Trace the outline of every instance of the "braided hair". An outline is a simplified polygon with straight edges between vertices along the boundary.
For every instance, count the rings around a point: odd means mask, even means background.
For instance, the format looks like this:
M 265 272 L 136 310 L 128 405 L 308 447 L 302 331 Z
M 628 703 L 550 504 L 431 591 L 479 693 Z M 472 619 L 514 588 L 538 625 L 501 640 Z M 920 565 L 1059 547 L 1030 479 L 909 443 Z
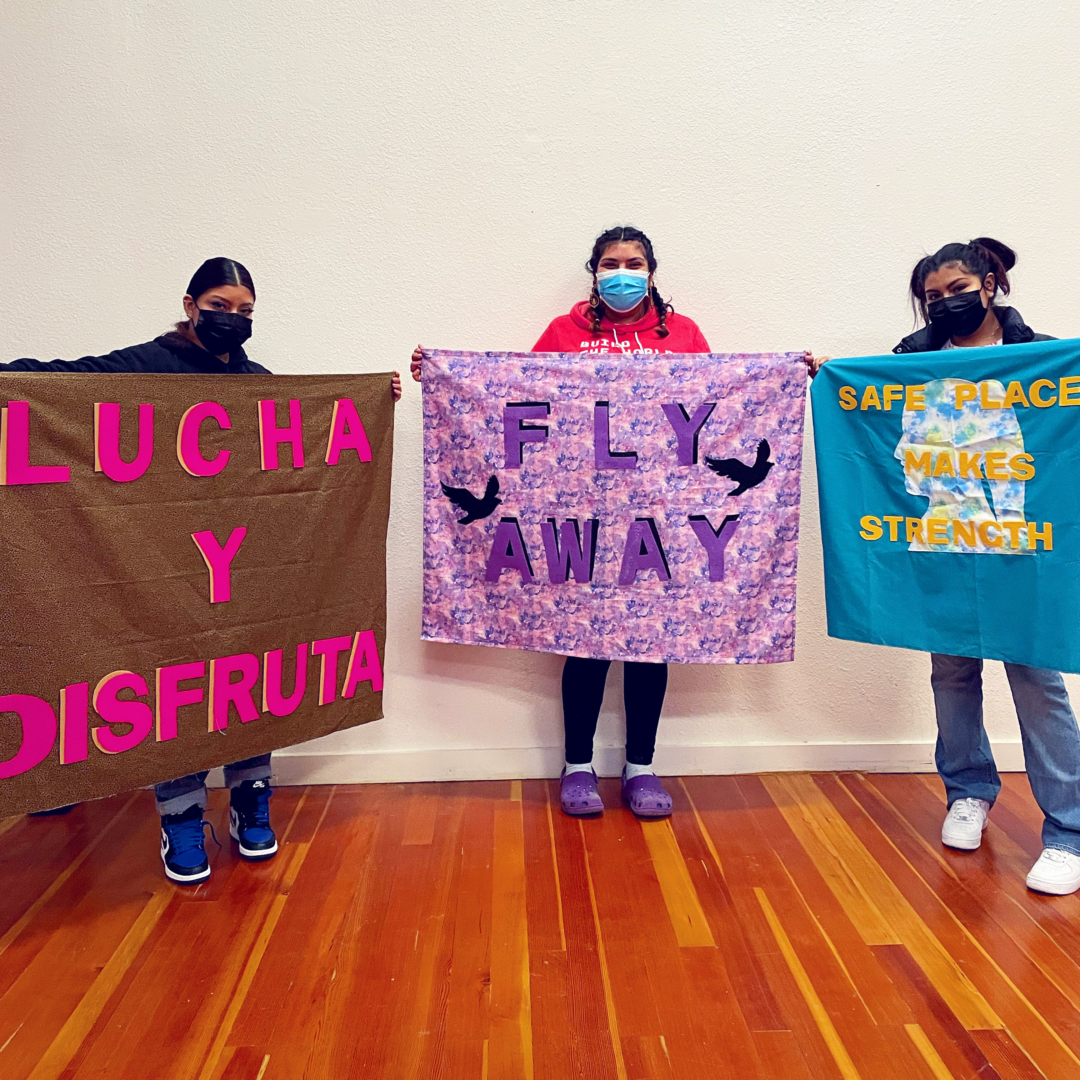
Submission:
M 658 265 L 650 239 L 642 231 L 625 225 L 607 230 L 596 237 L 591 255 L 585 267 L 593 276 L 593 284 L 589 300 L 591 315 L 591 332 L 598 335 L 601 331 L 601 322 L 606 310 L 597 288 L 595 277 L 601 260 L 606 250 L 615 243 L 626 242 L 638 243 L 643 250 L 650 275 L 654 273 Z M 656 331 L 658 337 L 667 337 L 670 332 L 666 324 L 668 314 L 674 311 L 673 305 L 662 298 L 656 286 L 651 285 L 649 298 L 659 317 L 659 324 Z
M 988 273 L 993 273 L 995 278 L 995 296 L 998 289 L 1004 295 L 1009 295 L 1011 287 L 1007 273 L 1016 264 L 1017 254 L 1007 245 L 988 237 L 972 239 L 967 244 L 955 243 L 946 245 L 933 254 L 926 256 L 918 262 L 912 272 L 910 283 L 910 292 L 913 311 L 917 319 L 921 316 L 924 323 L 929 321 L 925 292 L 925 281 L 929 275 L 944 266 L 955 264 L 984 281 Z

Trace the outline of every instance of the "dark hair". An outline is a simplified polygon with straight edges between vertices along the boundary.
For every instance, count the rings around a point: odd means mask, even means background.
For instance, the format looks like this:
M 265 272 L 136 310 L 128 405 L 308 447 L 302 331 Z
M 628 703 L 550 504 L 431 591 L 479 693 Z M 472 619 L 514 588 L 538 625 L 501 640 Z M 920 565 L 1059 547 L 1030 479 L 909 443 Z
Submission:
M 932 255 L 925 256 L 916 265 L 910 278 L 910 291 L 913 310 L 917 319 L 920 315 L 925 323 L 929 321 L 925 293 L 925 279 L 933 272 L 944 266 L 956 264 L 962 267 L 969 273 L 978 275 L 984 282 L 987 274 L 993 273 L 995 278 L 995 291 L 1000 290 L 1003 295 L 1008 295 L 1011 288 L 1007 273 L 1016 264 L 1017 254 L 1008 246 L 992 238 L 983 237 L 972 240 L 966 244 L 957 243 L 947 244 Z
M 613 228 L 605 231 L 596 238 L 591 255 L 586 264 L 586 269 L 595 277 L 600 262 L 607 248 L 614 244 L 622 242 L 636 242 L 642 247 L 650 274 L 654 273 L 658 265 L 650 239 L 641 231 L 632 227 L 626 226 Z M 658 337 L 666 337 L 670 332 L 666 325 L 668 313 L 675 311 L 671 303 L 663 300 L 657 288 L 653 284 L 649 297 L 659 316 L 659 325 L 656 331 Z M 591 333 L 598 334 L 601 329 L 600 323 L 604 308 L 594 281 L 589 303 L 592 314 Z
M 187 288 L 187 293 L 195 301 L 208 290 L 224 285 L 239 286 L 249 289 L 254 299 L 255 290 L 250 273 L 243 265 L 233 260 L 222 257 L 207 259 L 194 274 Z

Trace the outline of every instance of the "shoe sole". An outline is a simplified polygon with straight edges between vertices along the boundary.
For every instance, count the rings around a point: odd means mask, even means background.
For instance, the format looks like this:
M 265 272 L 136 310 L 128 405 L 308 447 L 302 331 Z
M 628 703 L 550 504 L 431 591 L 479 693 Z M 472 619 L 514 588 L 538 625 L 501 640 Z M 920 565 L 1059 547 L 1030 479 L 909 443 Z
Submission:
M 969 851 L 976 850 L 981 846 L 982 840 L 981 836 L 974 841 L 965 839 L 948 839 L 943 835 L 941 841 L 943 845 L 958 850 L 962 850 Z
M 246 849 L 230 824 L 230 837 L 238 843 L 240 856 L 247 861 L 263 861 L 273 857 L 278 851 L 278 845 L 276 839 L 272 848 L 262 849 Z
M 562 812 L 568 816 L 577 817 L 598 817 L 602 815 L 604 811 L 604 807 L 593 809 L 584 808 L 580 809 L 571 809 L 560 803 Z
M 175 883 L 183 885 L 197 884 L 208 879 L 211 875 L 211 868 L 208 866 L 206 870 L 195 875 L 180 875 L 171 870 L 163 858 L 163 866 L 167 878 Z
M 1070 895 L 1080 890 L 1080 881 L 1069 885 L 1063 885 L 1055 883 L 1034 881 L 1029 877 L 1026 882 L 1026 885 L 1029 890 L 1042 894 L 1059 896 Z

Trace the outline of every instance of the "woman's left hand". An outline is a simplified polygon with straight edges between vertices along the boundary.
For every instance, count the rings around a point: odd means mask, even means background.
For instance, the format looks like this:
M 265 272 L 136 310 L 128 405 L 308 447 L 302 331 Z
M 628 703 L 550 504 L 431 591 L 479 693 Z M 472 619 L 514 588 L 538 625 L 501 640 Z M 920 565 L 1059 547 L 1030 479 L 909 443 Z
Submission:
M 821 367 L 832 358 L 827 356 L 815 357 L 811 350 L 807 350 L 804 356 L 804 360 L 808 369 L 809 376 L 812 380 L 819 371 Z
M 396 403 L 402 397 L 402 388 L 400 376 L 399 372 L 394 372 L 392 376 L 391 386 L 393 399 Z

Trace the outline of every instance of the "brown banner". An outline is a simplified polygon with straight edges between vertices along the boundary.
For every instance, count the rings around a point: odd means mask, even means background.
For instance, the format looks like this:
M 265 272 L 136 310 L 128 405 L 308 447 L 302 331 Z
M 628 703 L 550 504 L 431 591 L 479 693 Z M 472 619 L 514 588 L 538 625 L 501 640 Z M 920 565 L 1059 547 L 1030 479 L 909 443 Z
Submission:
M 0 375 L 0 817 L 108 795 L 242 759 L 380 718 L 385 617 L 385 556 L 393 435 L 390 375 L 316 376 L 250 376 L 39 374 Z

